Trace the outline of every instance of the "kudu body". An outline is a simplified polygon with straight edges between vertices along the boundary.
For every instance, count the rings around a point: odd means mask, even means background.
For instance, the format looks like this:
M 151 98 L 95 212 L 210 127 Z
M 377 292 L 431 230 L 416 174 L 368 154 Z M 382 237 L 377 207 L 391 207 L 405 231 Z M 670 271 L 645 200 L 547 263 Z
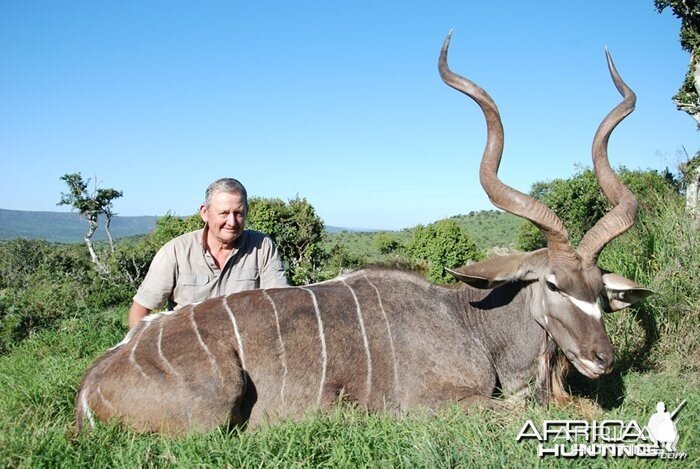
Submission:
M 632 225 L 636 211 L 635 197 L 620 183 L 607 162 L 607 140 L 614 127 L 634 108 L 634 98 L 609 61 L 611 74 L 625 100 L 603 120 L 594 140 L 594 166 L 600 185 L 615 206 L 586 236 L 575 250 L 561 221 L 542 203 L 501 183 L 496 175 L 502 152 L 503 133 L 497 108 L 489 96 L 472 82 L 450 72 L 446 60 L 449 35 L 440 55 L 439 72 L 446 83 L 476 100 L 487 118 L 488 137 L 480 174 L 482 184 L 496 206 L 532 221 L 546 235 L 548 247 L 538 251 L 493 258 L 451 272 L 465 283 L 455 288 L 432 285 L 412 273 L 374 268 L 362 269 L 343 277 L 310 286 L 242 292 L 144 318 L 122 342 L 96 360 L 85 374 L 76 399 L 78 427 L 99 420 L 117 419 L 136 430 L 178 434 L 190 431 L 206 431 L 221 425 L 255 424 L 268 419 L 299 416 L 304 410 L 327 407 L 342 398 L 370 410 L 402 410 L 417 406 L 435 408 L 450 401 L 467 405 L 490 398 L 498 385 L 504 394 L 525 393 L 534 380 L 539 399 L 547 401 L 554 390 L 550 377 L 556 345 L 583 374 L 594 379 L 610 371 L 613 353 L 600 312 L 622 309 L 650 292 L 618 274 L 602 273 L 595 263 L 603 246 Z

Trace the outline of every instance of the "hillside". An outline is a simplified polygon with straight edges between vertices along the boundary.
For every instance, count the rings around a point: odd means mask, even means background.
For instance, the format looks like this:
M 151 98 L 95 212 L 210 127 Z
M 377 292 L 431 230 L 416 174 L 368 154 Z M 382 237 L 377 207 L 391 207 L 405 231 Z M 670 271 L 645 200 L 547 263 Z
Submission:
M 504 247 L 513 247 L 516 243 L 518 231 L 521 225 L 526 222 L 521 218 L 509 213 L 496 210 L 484 210 L 486 211 L 471 212 L 466 215 L 459 215 L 452 217 L 457 223 L 469 232 L 477 246 L 483 249 L 488 249 L 495 246 Z
M 68 243 L 82 242 L 88 227 L 87 222 L 74 212 L 43 212 L 0 209 L 0 240 L 22 237 L 33 239 L 42 239 L 53 242 Z M 515 242 L 519 226 L 524 222 L 512 214 L 493 210 L 468 213 L 470 214 L 451 217 L 460 225 L 466 229 L 480 248 L 485 249 L 495 246 L 512 246 Z M 376 253 L 371 241 L 379 231 L 375 230 L 361 231 L 332 226 L 325 226 L 331 244 L 343 244 L 356 254 L 371 255 Z M 112 222 L 111 230 L 114 237 L 119 238 L 148 234 L 155 225 L 157 216 L 116 216 Z M 104 220 L 100 219 L 100 226 L 94 236 L 94 240 L 106 240 L 107 236 L 104 227 Z M 394 232 L 400 241 L 405 242 L 411 237 L 409 229 Z
M 523 219 L 509 213 L 495 210 L 472 212 L 466 215 L 458 215 L 451 218 L 467 231 L 480 249 L 487 250 L 495 246 L 504 247 L 514 247 L 516 241 L 519 228 L 525 222 Z M 329 232 L 327 242 L 330 246 L 338 244 L 344 247 L 352 254 L 373 260 L 378 260 L 382 257 L 373 242 L 377 232 L 357 232 L 341 231 L 339 232 Z M 407 243 L 411 237 L 411 232 L 409 228 L 399 231 L 391 232 L 401 244 Z
M 76 213 L 66 212 L 43 212 L 0 209 L 0 239 L 11 239 L 22 237 L 36 239 L 42 239 L 53 242 L 69 243 L 82 242 L 88 227 L 87 222 Z M 125 217 L 117 216 L 112 220 L 111 227 L 112 235 L 117 238 L 146 234 L 153 229 L 157 216 L 147 216 Z M 106 240 L 107 236 L 104 226 L 104 220 L 101 219 L 99 228 L 92 239 L 99 240 Z
M 88 228 L 87 222 L 74 212 L 25 211 L 0 209 L 0 240 L 20 238 L 41 239 L 52 242 L 69 243 L 81 243 Z M 152 230 L 158 217 L 154 216 L 117 216 L 112 220 L 111 231 L 114 238 L 122 238 L 147 234 Z M 107 240 L 107 236 L 104 226 L 104 219 L 101 218 L 99 228 L 93 237 L 95 241 Z M 325 228 L 328 233 L 335 233 L 357 231 L 341 227 L 327 226 Z

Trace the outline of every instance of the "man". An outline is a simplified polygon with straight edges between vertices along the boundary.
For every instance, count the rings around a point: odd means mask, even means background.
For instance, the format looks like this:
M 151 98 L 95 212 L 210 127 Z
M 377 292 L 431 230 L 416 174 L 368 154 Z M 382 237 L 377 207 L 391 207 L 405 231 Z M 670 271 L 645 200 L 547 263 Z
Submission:
M 224 178 L 213 182 L 206 190 L 204 203 L 200 208 L 200 215 L 205 223 L 205 228 L 182 235 L 166 243 L 155 256 L 144 280 L 133 299 L 129 314 L 129 329 L 133 328 L 139 321 L 154 309 L 162 307 L 167 302 L 170 309 L 202 301 L 209 298 L 257 288 L 284 287 L 288 285 L 280 258 L 273 241 L 263 233 L 244 229 L 248 207 L 246 190 L 240 182 L 231 178 Z

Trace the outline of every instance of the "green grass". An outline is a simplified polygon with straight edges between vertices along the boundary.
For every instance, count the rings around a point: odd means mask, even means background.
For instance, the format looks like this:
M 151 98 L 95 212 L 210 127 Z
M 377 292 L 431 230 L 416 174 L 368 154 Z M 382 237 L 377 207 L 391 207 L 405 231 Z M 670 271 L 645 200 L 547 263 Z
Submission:
M 438 467 L 475 466 L 500 467 L 573 465 L 587 467 L 625 466 L 630 460 L 597 459 L 564 461 L 551 458 L 539 460 L 534 442 L 517 443 L 514 439 L 527 418 L 539 423 L 547 419 L 635 419 L 645 424 L 657 400 L 665 400 L 671 406 L 683 398 L 688 401 L 678 425 L 681 437 L 677 448 L 689 454 L 689 461 L 700 463 L 700 436 L 696 431 L 700 408 L 700 373 L 697 363 L 690 363 L 681 355 L 659 357 L 653 370 L 627 370 L 621 376 L 604 379 L 596 387 L 621 386 L 626 397 L 608 410 L 575 404 L 564 408 L 543 408 L 532 404 L 520 405 L 506 411 L 462 410 L 451 406 L 436 414 L 417 411 L 405 415 L 369 414 L 343 405 L 326 414 L 312 414 L 299 422 L 288 421 L 239 433 L 220 431 L 173 440 L 154 435 L 138 435 L 114 426 L 103 426 L 77 437 L 73 432 L 74 396 L 83 371 L 97 355 L 120 340 L 124 332 L 125 307 L 77 319 L 65 320 L 56 331 L 42 331 L 0 358 L 0 464 L 9 467 L 279 467 L 344 467 L 367 466 Z

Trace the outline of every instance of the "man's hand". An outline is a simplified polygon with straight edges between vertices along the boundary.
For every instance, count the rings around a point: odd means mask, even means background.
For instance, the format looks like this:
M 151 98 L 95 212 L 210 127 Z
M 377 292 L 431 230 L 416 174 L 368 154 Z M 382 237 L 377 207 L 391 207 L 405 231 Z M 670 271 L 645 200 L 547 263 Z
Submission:
M 133 301 L 129 311 L 129 330 L 133 329 L 140 320 L 151 312 L 151 310 L 143 306 L 135 301 Z

